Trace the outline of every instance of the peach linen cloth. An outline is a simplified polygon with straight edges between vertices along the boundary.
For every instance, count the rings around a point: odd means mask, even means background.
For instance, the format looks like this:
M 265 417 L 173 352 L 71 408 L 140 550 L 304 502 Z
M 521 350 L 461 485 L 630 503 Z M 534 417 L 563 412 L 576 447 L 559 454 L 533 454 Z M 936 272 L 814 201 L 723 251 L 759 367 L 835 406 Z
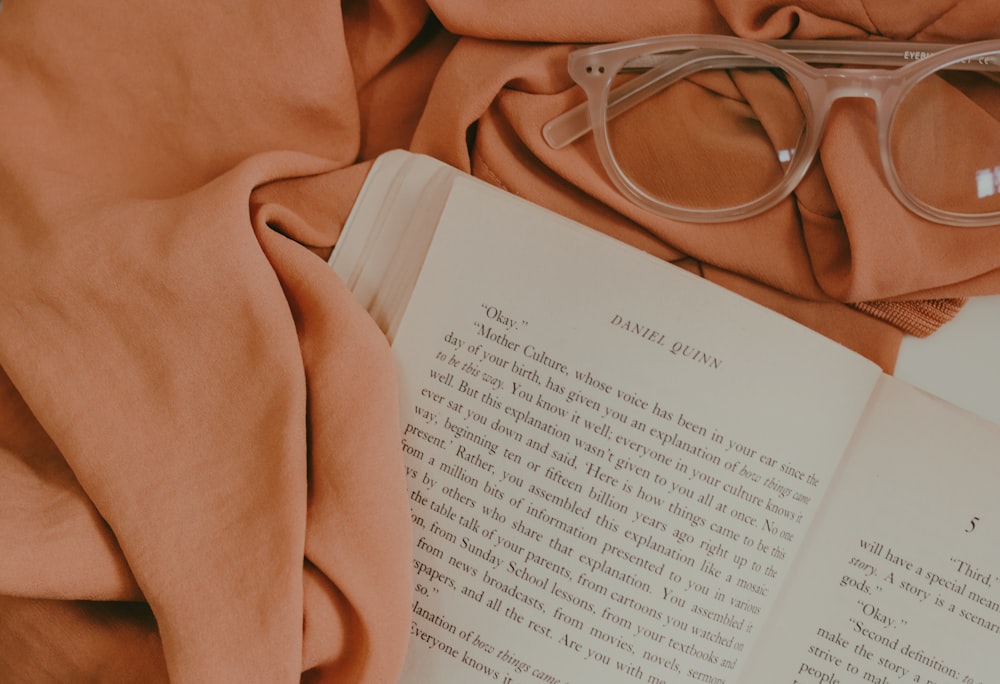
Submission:
M 410 605 L 409 523 L 392 366 L 385 340 L 324 263 L 374 156 L 396 146 L 427 153 L 681 265 L 798 319 L 891 368 L 902 332 L 925 334 L 949 319 L 967 296 L 1000 291 L 1000 229 L 963 230 L 930 225 L 902 211 L 881 180 L 867 108 L 851 104 L 834 112 L 817 168 L 793 201 L 751 221 L 703 229 L 650 216 L 618 196 L 604 177 L 588 139 L 556 153 L 541 142 L 540 125 L 583 97 L 564 72 L 569 44 L 678 32 L 733 33 L 749 37 L 868 37 L 944 40 L 983 38 L 1000 33 L 1000 8 L 991 0 L 889 2 L 639 1 L 631 3 L 467 0 L 267 3 L 257 2 L 2 0 L 0 4 L 0 655 L 0 682 L 392 682 L 398 678 L 407 643 Z

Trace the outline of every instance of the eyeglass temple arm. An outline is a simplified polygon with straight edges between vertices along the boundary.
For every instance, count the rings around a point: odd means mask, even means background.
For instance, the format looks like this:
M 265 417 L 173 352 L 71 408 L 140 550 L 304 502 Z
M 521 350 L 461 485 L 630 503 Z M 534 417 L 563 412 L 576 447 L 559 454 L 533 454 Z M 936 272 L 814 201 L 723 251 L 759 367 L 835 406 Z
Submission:
M 713 68 L 732 68 L 764 63 L 760 59 L 747 55 L 737 55 L 710 50 L 693 50 L 681 55 L 654 55 L 631 62 L 627 71 L 643 72 L 627 83 L 609 91 L 605 117 L 610 120 L 658 93 L 668 86 L 704 68 L 707 61 Z M 584 101 L 548 122 L 543 128 L 543 137 L 552 148 L 559 149 L 581 137 L 591 130 L 588 103 Z
M 639 71 L 643 74 L 609 92 L 606 115 L 609 120 L 654 95 L 667 86 L 705 67 L 720 69 L 764 65 L 765 61 L 750 55 L 740 55 L 714 50 L 692 50 L 680 55 L 663 55 L 653 54 L 630 62 L 626 71 Z M 782 40 L 765 42 L 808 63 L 830 63 L 871 66 L 898 66 L 915 61 L 953 45 L 939 43 Z M 559 149 L 578 139 L 592 129 L 586 100 L 549 121 L 543 128 L 543 137 L 552 148 Z M 983 71 L 1000 71 L 1000 64 L 987 64 L 959 63 L 952 67 Z

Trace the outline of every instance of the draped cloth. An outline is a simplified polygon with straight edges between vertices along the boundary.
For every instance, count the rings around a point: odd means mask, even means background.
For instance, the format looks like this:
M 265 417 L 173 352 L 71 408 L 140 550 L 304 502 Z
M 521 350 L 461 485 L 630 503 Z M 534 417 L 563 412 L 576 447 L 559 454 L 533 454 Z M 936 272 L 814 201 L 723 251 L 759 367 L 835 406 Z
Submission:
M 630 3 L 509 1 L 502 9 L 481 0 L 387 0 L 297 3 L 152 1 L 0 0 L 0 496 L 0 682 L 130 681 L 219 682 L 391 682 L 397 679 L 408 639 L 411 565 L 408 512 L 392 363 L 383 337 L 324 263 L 376 155 L 397 146 L 429 154 L 760 301 L 863 353 L 890 371 L 903 333 L 928 334 L 951 318 L 966 297 L 1000 291 L 1000 229 L 958 230 L 919 221 L 894 202 L 877 167 L 869 109 L 853 102 L 834 111 L 817 165 L 792 201 L 745 223 L 700 229 L 652 216 L 617 195 L 602 172 L 589 139 L 555 152 L 540 139 L 541 125 L 583 97 L 564 71 L 569 45 L 659 33 L 708 32 L 752 37 L 884 37 L 941 41 L 983 38 L 1000 30 L 1000 9 L 990 0 L 892 2 L 641 1 Z

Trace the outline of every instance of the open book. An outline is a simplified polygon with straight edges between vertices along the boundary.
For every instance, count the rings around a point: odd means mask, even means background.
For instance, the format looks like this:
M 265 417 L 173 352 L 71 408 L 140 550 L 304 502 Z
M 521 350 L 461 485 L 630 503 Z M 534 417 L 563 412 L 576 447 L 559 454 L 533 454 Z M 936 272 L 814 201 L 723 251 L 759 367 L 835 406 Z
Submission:
M 822 336 L 702 279 L 425 157 L 395 151 L 378 159 L 330 261 L 391 339 L 401 386 L 402 436 L 412 509 L 414 558 L 412 639 L 403 680 L 407 684 L 438 682 L 609 682 L 750 684 L 868 682 L 995 683 L 1000 669 L 1000 428 L 882 373 L 875 365 Z

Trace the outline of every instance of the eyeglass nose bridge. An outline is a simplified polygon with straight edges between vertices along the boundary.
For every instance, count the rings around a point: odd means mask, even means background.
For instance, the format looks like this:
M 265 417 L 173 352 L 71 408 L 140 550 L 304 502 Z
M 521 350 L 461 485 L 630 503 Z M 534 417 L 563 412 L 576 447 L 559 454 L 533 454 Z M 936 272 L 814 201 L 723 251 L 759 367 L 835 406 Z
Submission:
M 835 102 L 842 99 L 866 99 L 875 103 L 876 115 L 875 124 L 879 138 L 883 137 L 886 133 L 894 106 L 902 91 L 899 81 L 894 76 L 893 72 L 882 69 L 840 67 L 815 69 L 810 80 L 804 84 L 808 91 L 808 96 L 814 109 L 813 120 L 819 129 L 825 128 L 827 118 Z M 822 129 L 816 134 L 821 137 Z M 818 137 L 814 144 L 819 145 Z
M 813 131 L 799 152 L 807 152 L 795 176 L 800 180 L 818 150 L 831 109 L 838 100 L 862 99 L 871 100 L 875 105 L 876 117 L 875 124 L 877 137 L 881 138 L 885 136 L 894 105 L 901 93 L 898 80 L 894 78 L 893 72 L 882 69 L 837 67 L 813 69 L 810 77 L 800 81 L 806 90 L 812 112 Z M 894 191 L 896 186 L 884 154 L 882 160 L 883 171 Z
M 817 77 L 815 83 L 821 94 L 820 99 L 827 110 L 836 100 L 844 98 L 864 98 L 872 100 L 879 106 L 894 90 L 896 80 L 891 72 L 881 69 L 830 68 L 816 70 Z

